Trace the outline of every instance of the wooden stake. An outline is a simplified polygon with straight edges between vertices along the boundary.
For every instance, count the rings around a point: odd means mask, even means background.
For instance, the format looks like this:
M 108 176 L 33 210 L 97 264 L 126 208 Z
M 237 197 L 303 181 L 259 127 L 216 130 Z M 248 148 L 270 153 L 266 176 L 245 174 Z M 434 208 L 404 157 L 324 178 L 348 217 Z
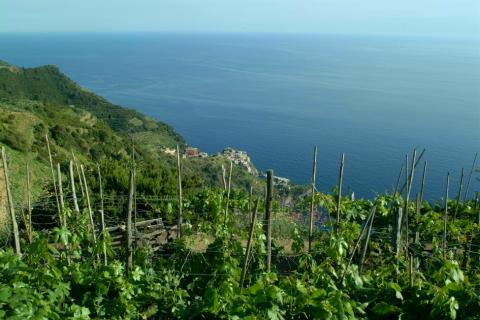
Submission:
M 246 277 L 247 267 L 251 249 L 253 238 L 255 228 L 256 220 L 259 204 L 259 199 L 256 200 L 254 212 L 253 210 L 252 214 L 252 218 L 250 227 L 249 236 L 247 243 L 246 251 L 244 259 L 241 277 L 240 283 L 240 287 L 243 287 L 245 278 Z
M 103 243 L 103 257 L 105 267 L 108 264 L 105 239 L 106 231 L 105 227 L 104 210 L 104 203 L 103 192 L 102 179 L 100 167 L 98 163 L 97 164 L 97 168 L 99 183 L 100 203 L 101 226 L 101 231 Z
M 404 214 L 405 212 L 405 226 L 406 246 L 406 251 L 408 254 L 409 238 L 409 200 L 413 181 L 416 159 L 416 150 L 414 149 L 410 173 L 408 177 L 407 184 L 406 192 L 405 209 Z M 408 162 L 408 155 L 407 157 L 407 164 Z
M 224 165 L 223 163 L 221 167 L 222 171 L 222 176 L 223 188 L 226 192 L 227 188 L 226 173 L 226 170 Z
M 29 243 L 32 243 L 33 236 L 32 217 L 31 197 L 30 176 L 30 170 L 28 162 L 26 166 L 27 176 L 27 219 L 26 226 Z
M 61 223 L 62 221 L 62 226 L 66 227 L 66 223 L 64 213 L 65 204 L 64 201 L 63 189 L 62 182 L 62 178 L 60 165 L 61 164 L 57 163 L 57 169 L 58 183 L 59 197 L 61 210 L 60 219 Z
M 70 185 L 71 184 L 72 195 L 74 206 L 74 211 L 78 213 L 80 212 L 77 200 L 76 190 L 75 187 L 75 183 L 73 167 L 73 162 L 72 159 L 69 163 Z
M 77 172 L 79 183 L 80 181 L 80 187 L 82 199 L 85 195 L 85 194 L 82 181 L 82 177 L 80 171 L 80 170 L 77 159 L 76 159 L 75 155 L 72 150 L 71 152 L 74 163 Z
M 311 184 L 312 182 L 311 190 L 312 194 L 310 208 L 310 218 L 309 235 L 308 250 L 310 253 L 312 248 L 313 234 L 314 219 L 315 201 L 316 179 L 317 156 L 317 146 L 314 147 L 313 156 L 313 164 L 312 171 Z
M 475 169 L 476 160 L 477 160 L 478 153 L 475 153 L 474 160 L 472 164 L 472 167 L 469 174 L 469 178 L 468 178 L 463 199 L 464 203 L 467 200 L 469 189 L 471 181 L 472 176 Z
M 133 244 L 132 235 L 132 216 L 133 208 L 134 178 L 134 174 L 132 169 L 130 176 L 129 196 L 128 200 L 127 217 L 127 226 L 126 231 L 127 235 L 126 236 L 127 240 L 126 245 L 127 257 L 126 262 L 127 268 L 127 272 L 132 269 L 133 263 L 133 257 L 132 242 Z
M 93 213 L 91 207 L 89 195 L 88 188 L 84 171 L 84 169 L 83 165 L 80 165 L 81 172 L 84 184 L 84 189 L 87 202 L 88 209 L 90 222 L 92 231 L 93 239 L 94 243 L 96 243 L 96 238 L 95 227 L 93 217 Z
M 233 167 L 233 163 L 234 162 L 230 161 L 230 165 L 229 172 L 228 180 L 227 195 L 226 204 L 224 218 L 224 226 L 226 226 L 227 222 L 229 206 L 231 189 L 232 171 Z
M 413 287 L 413 257 L 410 253 L 409 258 L 409 279 L 410 287 Z
M 2 147 L 1 152 L 3 163 L 3 169 L 4 173 L 5 185 L 7 194 L 9 213 L 10 211 L 10 217 L 12 221 L 12 228 L 14 240 L 14 244 L 15 250 L 18 255 L 21 255 L 21 251 L 19 237 L 18 227 L 15 213 L 13 200 L 11 192 L 8 172 L 7 159 L 4 146 Z
M 60 206 L 58 194 L 56 182 L 54 170 L 52 158 L 51 151 L 49 143 L 48 135 L 45 136 L 46 140 L 47 148 L 49 156 L 49 160 L 50 164 L 51 172 L 54 188 L 55 195 L 58 213 L 61 218 L 61 208 Z M 61 223 L 61 219 L 60 217 L 60 221 Z
M 397 180 L 393 194 L 393 196 L 396 196 L 397 195 L 400 181 L 404 168 L 404 165 L 402 164 L 399 174 L 397 178 Z
M 366 237 L 365 243 L 362 254 L 360 262 L 359 272 L 361 273 L 363 269 L 364 262 L 365 260 L 369 242 L 373 225 L 375 214 L 376 210 L 374 210 L 371 218 Z
M 422 204 L 424 197 L 424 192 L 425 184 L 427 169 L 427 161 L 425 161 L 424 164 L 422 178 L 421 186 L 420 191 L 420 204 Z
M 453 222 L 454 223 L 459 209 L 461 197 L 462 190 L 463 188 L 464 170 L 463 167 L 461 170 L 461 174 L 460 183 L 456 200 L 455 213 L 454 211 Z
M 267 246 L 267 271 L 270 272 L 271 268 L 271 243 L 272 239 L 271 238 L 272 229 L 271 220 L 272 212 L 273 190 L 273 170 L 267 170 L 267 191 L 266 200 L 265 223 L 266 221 L 265 230 Z
M 403 217 L 403 211 L 401 207 L 399 207 L 395 212 L 394 220 L 394 224 L 392 230 L 392 242 L 393 246 L 395 249 L 395 255 L 398 260 L 399 254 L 400 256 L 401 240 L 401 224 Z
M 345 159 L 345 155 L 343 152 L 341 159 L 339 174 L 339 183 L 338 190 L 337 209 L 337 213 L 336 220 L 337 228 L 340 223 L 341 207 L 342 189 L 343 181 L 344 169 Z
M 182 234 L 182 213 L 183 201 L 182 184 L 182 180 L 180 156 L 180 152 L 179 145 L 177 145 L 177 166 L 178 188 L 178 197 L 179 205 L 177 219 L 177 238 L 181 240 Z
M 426 150 L 427 149 L 423 149 L 419 156 L 414 163 L 414 166 L 413 166 L 415 169 L 422 158 Z M 402 186 L 399 192 L 400 192 L 401 194 L 406 187 L 408 182 L 408 178 Z
M 251 222 L 253 218 L 253 215 L 251 218 L 250 215 L 251 214 L 253 214 L 252 208 L 253 194 L 253 185 L 250 186 L 249 200 L 248 207 L 249 217 L 250 219 L 248 220 Z
M 448 172 L 447 176 L 445 194 L 445 200 L 444 219 L 444 224 L 443 237 L 442 246 L 444 257 L 446 257 L 447 239 L 447 225 L 448 205 L 448 196 L 450 180 L 450 173 Z

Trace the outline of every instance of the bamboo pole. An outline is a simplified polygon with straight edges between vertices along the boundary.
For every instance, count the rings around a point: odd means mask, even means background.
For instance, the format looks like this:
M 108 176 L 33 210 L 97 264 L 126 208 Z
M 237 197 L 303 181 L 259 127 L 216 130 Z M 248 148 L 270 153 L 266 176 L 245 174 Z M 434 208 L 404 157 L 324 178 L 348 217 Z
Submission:
M 62 225 L 61 209 L 60 205 L 59 200 L 56 182 L 55 176 L 54 169 L 51 152 L 48 136 L 49 135 L 45 135 L 50 164 L 51 172 L 54 188 L 55 195 L 58 213 L 60 217 L 60 222 Z
M 106 250 L 105 235 L 106 231 L 105 227 L 104 210 L 104 203 L 103 192 L 102 179 L 100 167 L 98 163 L 97 164 L 97 168 L 99 183 L 100 204 L 101 225 L 101 231 L 103 243 L 103 255 L 105 267 L 108 263 L 107 253 Z
M 447 226 L 448 206 L 448 196 L 450 180 L 450 173 L 448 172 L 447 176 L 445 194 L 445 200 L 444 219 L 444 224 L 443 237 L 442 246 L 444 257 L 446 257 L 447 237 Z
M 246 277 L 247 267 L 251 249 L 253 238 L 255 228 L 256 220 L 259 204 L 259 200 L 258 198 L 255 204 L 255 208 L 252 213 L 251 225 L 250 226 L 249 237 L 247 243 L 246 251 L 244 259 L 241 277 L 240 283 L 240 287 L 243 287 L 245 278 Z
M 31 195 L 30 176 L 30 170 L 28 162 L 26 166 L 27 180 L 27 186 L 26 184 L 27 190 L 27 225 L 26 223 L 27 232 L 29 243 L 32 243 L 33 236 L 32 217 Z
M 310 206 L 310 216 L 309 235 L 308 250 L 310 253 L 312 249 L 313 233 L 314 219 L 315 201 L 316 179 L 317 157 L 317 146 L 314 147 L 313 156 L 313 164 L 312 171 L 311 184 L 312 182 L 311 190 L 312 194 Z
M 95 224 L 94 226 L 93 213 L 91 207 L 91 205 L 89 195 L 88 188 L 84 171 L 84 169 L 83 165 L 80 165 L 81 172 L 83 181 L 84 182 L 85 196 L 87 201 L 87 205 L 89 214 L 89 218 L 92 231 L 93 239 L 94 243 L 96 243 Z
M 1 152 L 3 163 L 3 167 L 5 183 L 6 190 L 7 194 L 8 206 L 10 214 L 10 217 L 12 221 L 12 228 L 14 240 L 14 244 L 15 250 L 18 255 L 21 255 L 21 251 L 20 244 L 18 227 L 15 213 L 14 209 L 14 205 L 11 191 L 10 186 L 8 170 L 7 159 L 4 146 L 2 147 Z
M 71 186 L 73 202 L 74 206 L 74 211 L 78 213 L 80 212 L 77 200 L 77 198 L 75 186 L 75 181 L 74 176 L 73 165 L 74 165 L 72 160 L 70 160 L 69 165 L 70 182 Z
M 477 160 L 478 153 L 475 153 L 474 159 L 472 165 L 467 182 L 463 199 L 464 203 L 467 200 L 469 189 L 471 181 L 472 176 L 475 169 L 476 160 Z
M 182 234 L 182 213 L 183 201 L 182 184 L 182 180 L 180 156 L 180 152 L 179 145 L 177 145 L 177 167 L 178 189 L 178 197 L 179 205 L 177 219 L 177 238 L 181 240 Z
M 338 192 L 336 220 L 337 228 L 338 228 L 340 222 L 341 208 L 342 189 L 344 173 L 345 155 L 343 152 L 342 154 L 339 173 L 339 179 Z
M 265 230 L 267 246 L 267 271 L 270 272 L 271 268 L 271 244 L 272 240 L 271 237 L 272 229 L 271 220 L 272 212 L 273 190 L 273 170 L 267 170 L 267 191 L 266 200 L 265 223 L 266 221 Z
M 403 217 L 403 211 L 401 207 L 400 207 L 396 210 L 394 218 L 394 224 L 392 230 L 392 243 L 395 249 L 395 256 L 398 260 L 399 254 L 400 256 L 401 242 L 401 224 Z
M 455 210 L 453 218 L 453 221 L 454 223 L 459 209 L 461 197 L 462 190 L 463 188 L 464 170 L 463 167 L 461 170 L 461 174 L 460 183 L 456 200 L 456 203 Z
M 371 218 L 366 237 L 365 244 L 363 249 L 361 258 L 360 263 L 359 272 L 361 273 L 363 269 L 364 262 L 365 260 L 369 242 L 373 225 L 376 210 L 374 210 Z
M 230 200 L 231 186 L 232 175 L 233 163 L 234 162 L 230 161 L 229 174 L 228 178 L 227 195 L 225 211 L 224 216 L 224 226 L 226 226 L 228 217 L 229 204 Z
M 126 260 L 127 272 L 131 269 L 133 265 L 132 234 L 132 221 L 133 203 L 134 181 L 134 174 L 132 169 L 130 176 L 129 194 L 127 212 L 127 218 L 126 229 L 127 237 L 126 235 L 127 240 L 126 245 L 127 256 Z

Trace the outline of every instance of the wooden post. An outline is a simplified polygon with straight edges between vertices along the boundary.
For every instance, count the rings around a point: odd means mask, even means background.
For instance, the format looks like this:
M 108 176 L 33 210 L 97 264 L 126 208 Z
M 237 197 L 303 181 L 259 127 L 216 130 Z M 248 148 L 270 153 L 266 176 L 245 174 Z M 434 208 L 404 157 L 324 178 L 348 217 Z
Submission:
M 76 159 L 75 155 L 72 150 L 71 152 L 72 156 L 77 173 L 78 179 L 80 183 L 80 187 L 82 199 L 85 195 L 85 194 L 82 181 L 82 177 L 80 171 L 80 170 L 77 159 Z
M 54 188 L 55 195 L 58 213 L 60 217 L 60 223 L 61 221 L 61 208 L 60 206 L 58 194 L 56 182 L 54 170 L 52 158 L 51 151 L 49 143 L 48 135 L 45 136 L 46 140 L 47 148 L 49 156 L 49 160 L 50 164 L 51 172 Z
M 424 165 L 422 177 L 420 192 L 420 204 L 422 204 L 424 197 L 425 179 L 426 181 L 427 166 L 428 164 L 426 160 L 424 163 Z
M 446 257 L 447 239 L 447 225 L 448 205 L 448 196 L 450 180 L 450 174 L 448 171 L 447 176 L 446 186 L 445 193 L 445 200 L 444 219 L 444 226 L 443 235 L 442 246 L 444 257 Z
M 413 269 L 413 262 L 414 260 L 412 255 L 410 253 L 409 258 L 409 281 L 410 287 L 413 287 Z
M 403 212 L 401 207 L 400 207 L 395 211 L 394 220 L 394 224 L 392 230 L 392 244 L 395 249 L 395 254 L 396 258 L 398 258 L 400 254 L 401 242 L 401 224 L 403 217 Z
M 454 211 L 453 222 L 454 223 L 459 209 L 461 197 L 462 190 L 463 188 L 464 170 L 463 167 L 461 170 L 461 174 L 460 183 L 456 200 L 455 213 Z
M 316 179 L 317 156 L 317 146 L 314 147 L 313 156 L 313 164 L 311 182 L 312 183 L 311 190 L 312 194 L 310 208 L 310 216 L 309 235 L 308 250 L 310 253 L 312 248 L 313 234 L 314 219 L 315 201 Z
M 32 217 L 31 197 L 30 176 L 30 170 L 28 162 L 26 166 L 27 176 L 27 222 L 26 226 L 29 243 L 32 243 L 33 236 Z
M 397 178 L 396 184 L 395 187 L 393 194 L 393 196 L 396 196 L 398 191 L 400 180 L 404 169 L 404 165 L 402 164 L 399 174 Z
M 84 184 L 85 194 L 87 202 L 88 209 L 90 222 L 92 230 L 93 240 L 95 244 L 96 242 L 96 238 L 95 227 L 93 217 L 93 213 L 91 207 L 89 195 L 88 188 L 84 171 L 84 169 L 83 165 L 80 165 L 81 172 Z
M 62 222 L 62 226 L 66 227 L 66 223 L 64 213 L 65 204 L 64 201 L 63 189 L 62 182 L 62 177 L 61 172 L 60 163 L 57 163 L 57 168 L 58 184 L 59 196 L 61 212 L 60 217 L 60 221 Z
M 351 254 L 346 267 L 343 272 L 340 281 L 340 283 L 342 283 L 348 269 L 352 262 L 354 256 L 359 246 L 360 242 L 363 237 L 364 233 L 367 228 L 367 226 L 372 218 L 376 210 L 376 206 L 374 206 L 371 210 L 367 219 L 364 226 L 363 226 L 360 234 L 354 246 Z
M 253 194 L 253 185 L 250 186 L 249 200 L 248 207 L 249 217 L 249 221 L 251 222 L 253 218 L 253 217 L 254 216 L 250 217 L 250 214 L 253 214 L 252 208 Z
M 360 266 L 359 271 L 361 273 L 363 269 L 364 262 L 365 260 L 369 242 L 373 225 L 375 214 L 376 210 L 374 210 L 371 218 L 366 237 L 365 243 L 362 254 L 360 262 Z
M 227 195 L 226 205 L 225 209 L 224 218 L 224 226 L 226 226 L 227 222 L 229 206 L 231 189 L 232 171 L 233 167 L 233 163 L 234 162 L 230 161 L 229 174 L 228 178 Z
M 226 192 L 227 188 L 226 173 L 226 170 L 224 164 L 222 164 L 221 166 L 222 172 L 222 176 L 223 188 Z
M 478 222 L 476 223 L 480 224 L 480 209 L 479 211 L 480 207 L 479 205 L 480 199 L 480 192 L 477 192 L 476 197 L 475 205 L 475 209 L 478 210 Z
M 73 162 L 74 161 L 70 160 L 69 165 L 70 183 L 71 185 L 72 195 L 74 206 L 74 211 L 78 213 L 80 212 L 77 200 L 76 190 L 75 187 L 75 183 L 73 167 Z
M 10 217 L 12 221 L 12 229 L 13 233 L 15 250 L 18 255 L 21 255 L 21 251 L 19 237 L 18 227 L 15 214 L 13 200 L 11 192 L 8 172 L 7 159 L 4 146 L 2 147 L 1 152 L 3 163 L 3 169 L 4 173 L 5 185 L 7 194 L 9 213 L 10 211 Z
M 475 153 L 474 160 L 472 164 L 472 167 L 470 171 L 469 176 L 465 190 L 464 197 L 463 196 L 463 201 L 466 201 L 467 199 L 470 185 L 472 176 L 475 169 L 476 160 L 477 160 L 478 153 Z
M 101 226 L 101 230 L 103 245 L 103 255 L 104 265 L 106 266 L 108 261 L 107 260 L 107 256 L 105 238 L 106 229 L 105 229 L 104 208 L 103 188 L 102 183 L 102 178 L 99 164 L 97 162 L 97 168 L 99 183 L 100 203 Z
M 240 283 L 240 287 L 243 287 L 245 278 L 246 277 L 247 267 L 251 249 L 252 243 L 255 227 L 259 203 L 259 199 L 257 199 L 253 213 L 252 211 L 252 216 L 249 234 L 249 237 L 247 243 L 246 251 L 244 259 L 241 277 Z
M 414 149 L 411 166 L 411 169 L 409 175 L 407 175 L 407 186 L 406 191 L 405 208 L 404 212 L 405 218 L 405 227 L 406 247 L 406 251 L 408 254 L 409 238 L 409 201 L 413 180 L 415 170 L 416 156 L 416 150 Z M 408 165 L 408 155 L 406 159 L 407 161 L 407 167 Z
M 126 263 L 127 267 L 127 273 L 131 269 L 133 264 L 132 235 L 132 221 L 133 203 L 134 181 L 134 174 L 132 169 L 130 176 L 129 196 L 128 201 L 126 230 L 127 236 L 126 234 L 127 241 L 126 243 L 127 259 Z
M 177 145 L 177 166 L 178 188 L 178 197 L 179 205 L 177 219 L 177 239 L 181 239 L 182 235 L 182 211 L 183 203 L 182 182 L 181 171 L 180 152 L 179 145 Z
M 345 159 L 345 155 L 343 152 L 341 159 L 339 174 L 339 183 L 338 190 L 337 209 L 337 214 L 336 219 L 337 229 L 340 222 L 341 207 L 342 189 L 343 180 L 344 170 Z
M 422 158 L 426 150 L 427 149 L 423 149 L 419 156 L 414 163 L 414 166 L 413 166 L 415 169 Z M 405 188 L 406 188 L 408 181 L 408 179 L 407 179 L 402 186 L 399 192 L 402 193 Z M 408 164 L 407 165 L 408 167 Z
M 272 242 L 271 235 L 272 229 L 271 220 L 272 212 L 273 190 L 273 170 L 267 170 L 267 191 L 266 200 L 265 223 L 266 221 L 265 230 L 267 246 L 267 271 L 270 272 L 271 268 L 271 240 Z

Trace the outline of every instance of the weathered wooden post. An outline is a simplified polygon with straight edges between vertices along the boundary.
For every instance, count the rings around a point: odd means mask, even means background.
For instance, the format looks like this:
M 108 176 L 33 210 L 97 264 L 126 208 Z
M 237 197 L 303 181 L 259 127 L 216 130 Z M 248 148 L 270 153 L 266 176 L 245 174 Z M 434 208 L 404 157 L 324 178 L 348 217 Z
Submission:
M 405 229 L 406 247 L 406 251 L 408 254 L 408 248 L 410 240 L 409 235 L 409 200 L 414 176 L 416 160 L 416 149 L 414 149 L 411 166 L 411 169 L 409 175 L 407 175 L 407 186 L 406 191 L 405 208 L 404 212 L 405 218 Z M 407 168 L 408 166 L 408 156 L 407 158 Z
M 73 162 L 74 161 L 70 160 L 69 165 L 70 184 L 71 184 L 72 195 L 74 207 L 74 211 L 78 213 L 80 212 L 78 204 L 77 199 L 75 184 L 74 174 L 73 167 Z
M 272 213 L 273 191 L 273 183 L 274 185 L 273 179 L 274 175 L 273 174 L 273 170 L 267 170 L 267 186 L 266 201 L 265 222 L 266 222 L 265 226 L 265 230 L 267 246 L 267 269 L 269 273 L 271 269 L 271 244 L 272 238 L 271 240 L 272 228 L 271 219 Z
M 461 197 L 461 195 L 463 187 L 464 172 L 464 168 L 461 169 L 461 174 L 460 183 L 456 200 L 456 203 L 455 210 L 453 218 L 453 221 L 454 223 L 459 209 Z
M 420 202 L 421 204 L 424 198 L 424 191 L 426 178 L 427 168 L 428 162 L 426 161 L 425 160 L 424 164 L 422 177 L 420 191 Z
M 58 213 L 61 220 L 61 209 L 58 194 L 54 169 L 52 158 L 51 151 L 49 143 L 48 135 L 45 136 L 46 140 L 47 148 L 49 156 L 49 160 L 50 164 L 51 172 L 54 188 L 55 195 Z
M 82 199 L 85 195 L 85 194 L 82 181 L 82 177 L 80 171 L 79 165 L 75 155 L 72 149 L 71 151 L 72 157 L 77 174 L 79 182 L 80 182 L 80 187 L 81 195 Z
M 222 178 L 223 188 L 226 192 L 227 188 L 226 171 L 224 164 L 222 164 L 221 166 L 222 174 Z
M 26 226 L 29 243 L 32 243 L 33 236 L 32 217 L 31 195 L 30 176 L 30 170 L 28 162 L 26 166 L 27 180 L 27 185 L 26 183 L 27 191 L 27 222 Z
M 62 177 L 61 172 L 60 163 L 57 163 L 57 168 L 58 184 L 59 196 L 61 212 L 60 216 L 60 220 L 62 224 L 62 226 L 66 227 L 66 220 L 65 222 L 66 217 L 64 215 L 64 210 L 65 206 L 64 199 L 62 181 Z
M 469 174 L 469 178 L 468 178 L 463 199 L 463 201 L 466 201 L 467 199 L 470 185 L 472 176 L 475 169 L 476 160 L 477 160 L 478 153 L 475 153 L 474 160 L 473 159 L 472 167 Z
M 394 218 L 394 222 L 392 230 L 392 244 L 395 249 L 395 257 L 398 259 L 400 253 L 401 243 L 401 225 L 403 217 L 403 211 L 401 207 L 399 207 L 395 212 Z
M 225 209 L 224 218 L 224 225 L 225 227 L 227 223 L 229 206 L 231 189 L 231 183 L 232 177 L 233 163 L 234 162 L 230 161 L 229 174 L 228 178 L 227 195 L 226 205 Z
M 340 166 L 339 175 L 338 197 L 337 202 L 337 214 L 336 219 L 337 229 L 340 223 L 341 207 L 342 189 L 344 172 L 345 156 L 344 152 L 342 154 Z
M 246 277 L 247 267 L 251 249 L 253 238 L 255 227 L 259 203 L 259 199 L 257 199 L 254 210 L 252 213 L 252 217 L 250 226 L 249 237 L 247 243 L 246 251 L 244 259 L 241 277 L 240 283 L 240 287 L 243 287 L 245 278 Z
M 132 268 L 133 262 L 133 255 L 132 224 L 133 201 L 134 183 L 134 174 L 132 169 L 130 176 L 129 194 L 127 211 L 126 236 L 127 240 L 126 243 L 127 259 L 126 263 L 127 267 L 127 272 Z
M 317 155 L 317 146 L 314 147 L 313 156 L 313 164 L 312 171 L 311 184 L 312 182 L 311 190 L 312 194 L 311 198 L 310 211 L 310 216 L 309 235 L 308 250 L 310 253 L 312 249 L 313 233 L 314 220 L 315 202 L 316 180 Z
M 371 218 L 366 237 L 365 244 L 363 248 L 362 255 L 361 255 L 359 272 L 361 273 L 363 269 L 364 262 L 365 260 L 369 242 L 373 226 L 375 215 L 376 210 L 374 210 Z
M 10 186 L 8 171 L 7 159 L 4 146 L 2 147 L 1 152 L 3 163 L 3 167 L 5 183 L 6 190 L 7 194 L 8 206 L 10 214 L 10 217 L 12 221 L 12 228 L 14 240 L 14 244 L 15 250 L 18 255 L 21 255 L 21 251 L 20 244 L 18 228 L 14 209 L 14 205 L 12 196 Z
M 448 206 L 448 196 L 450 180 L 450 174 L 448 171 L 447 176 L 445 194 L 445 200 L 444 219 L 444 226 L 443 235 L 442 246 L 444 257 L 446 257 L 447 239 L 447 226 Z
M 106 229 L 105 229 L 104 208 L 103 188 L 102 183 L 102 178 L 99 164 L 97 162 L 97 168 L 99 183 L 100 204 L 101 225 L 101 231 L 103 243 L 103 249 L 104 265 L 106 266 L 108 261 L 107 260 L 107 256 L 105 238 Z
M 399 172 L 399 174 L 397 178 L 396 184 L 394 189 L 393 196 L 396 196 L 398 192 L 400 180 L 404 169 L 404 166 L 403 163 Z
M 178 204 L 177 225 L 177 239 L 181 239 L 182 235 L 182 215 L 183 203 L 182 182 L 181 166 L 180 157 L 180 152 L 179 145 L 177 145 L 177 167 L 178 189 L 178 200 L 179 204 Z
M 410 254 L 409 257 L 409 281 L 410 287 L 413 287 L 413 283 L 414 277 L 413 272 L 414 274 L 413 265 L 414 260 L 412 254 Z
M 84 171 L 84 169 L 83 165 L 80 165 L 80 167 L 84 184 L 85 194 L 86 197 L 88 210 L 89 214 L 89 218 L 92 231 L 93 239 L 94 243 L 96 243 L 96 239 L 95 226 L 93 218 L 93 212 L 92 212 L 90 200 L 89 195 L 88 188 Z

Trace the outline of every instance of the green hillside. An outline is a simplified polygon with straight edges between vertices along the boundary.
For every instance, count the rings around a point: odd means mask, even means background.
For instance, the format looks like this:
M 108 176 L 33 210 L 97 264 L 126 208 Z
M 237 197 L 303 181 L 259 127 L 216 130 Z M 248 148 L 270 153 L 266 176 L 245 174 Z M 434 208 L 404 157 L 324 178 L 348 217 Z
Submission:
M 92 187 L 96 189 L 96 178 L 95 163 L 99 163 L 105 176 L 105 189 L 114 194 L 126 194 L 128 187 L 128 175 L 131 159 L 132 139 L 135 145 L 138 175 L 137 190 L 140 194 L 155 196 L 176 195 L 176 157 L 161 152 L 161 148 L 173 148 L 178 144 L 183 151 L 187 145 L 186 141 L 170 126 L 133 110 L 116 105 L 81 87 L 62 73 L 54 66 L 44 66 L 36 68 L 19 68 L 0 61 L 0 145 L 7 146 L 7 151 L 12 160 L 11 178 L 17 204 L 25 199 L 25 166 L 29 161 L 33 175 L 40 180 L 34 184 L 34 194 L 39 195 L 51 188 L 50 181 L 48 155 L 45 138 L 48 134 L 50 141 L 54 163 L 60 163 L 65 174 L 73 152 L 78 160 L 85 165 Z M 198 190 L 204 187 L 221 187 L 221 165 L 227 163 L 223 158 L 209 158 L 207 159 L 182 159 L 184 169 L 183 182 L 186 192 Z M 233 173 L 233 186 L 246 190 L 258 179 L 244 171 L 239 167 L 235 167 Z

